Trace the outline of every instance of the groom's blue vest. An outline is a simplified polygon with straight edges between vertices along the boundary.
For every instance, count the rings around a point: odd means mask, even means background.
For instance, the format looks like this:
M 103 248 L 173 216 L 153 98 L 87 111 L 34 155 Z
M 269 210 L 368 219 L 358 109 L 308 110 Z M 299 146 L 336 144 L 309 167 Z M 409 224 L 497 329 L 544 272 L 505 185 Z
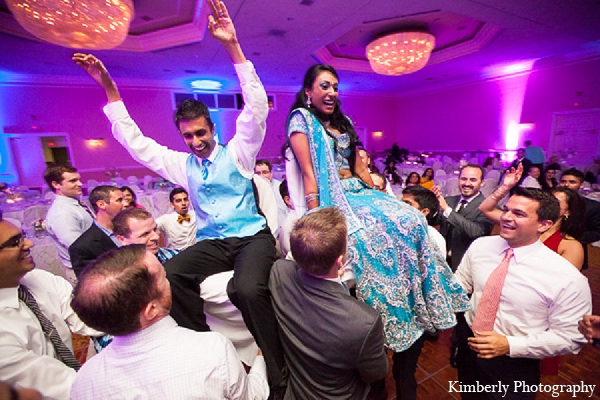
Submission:
M 251 180 L 241 175 L 226 146 L 219 145 L 213 150 L 217 153 L 213 161 L 208 167 L 208 176 L 203 180 L 202 173 L 203 167 L 196 156 L 191 154 L 188 159 L 186 168 L 190 199 L 197 216 L 197 230 L 196 237 L 198 241 L 205 239 L 221 239 L 231 237 L 250 237 L 266 227 L 266 220 L 258 214 Z

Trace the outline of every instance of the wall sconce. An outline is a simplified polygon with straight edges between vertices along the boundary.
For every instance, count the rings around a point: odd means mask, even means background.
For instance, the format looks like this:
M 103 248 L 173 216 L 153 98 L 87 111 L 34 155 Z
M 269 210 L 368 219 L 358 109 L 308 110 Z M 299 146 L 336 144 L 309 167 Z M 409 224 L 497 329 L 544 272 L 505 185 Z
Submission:
M 376 131 L 372 133 L 373 137 L 377 138 L 381 138 L 383 136 L 383 132 L 381 131 Z
M 98 138 L 100 139 L 87 139 L 86 142 L 87 147 L 92 149 L 103 148 L 105 145 L 105 140 L 102 138 Z

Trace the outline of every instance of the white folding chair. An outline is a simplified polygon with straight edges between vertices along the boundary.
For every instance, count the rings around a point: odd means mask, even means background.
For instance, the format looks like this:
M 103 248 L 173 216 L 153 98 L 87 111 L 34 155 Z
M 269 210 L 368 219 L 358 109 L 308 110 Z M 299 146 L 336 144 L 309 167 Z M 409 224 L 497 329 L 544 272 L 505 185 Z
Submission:
M 153 177 L 149 175 L 145 175 L 143 178 L 143 189 L 146 190 L 151 190 L 152 188 L 153 181 Z
M 497 181 L 495 179 L 491 178 L 487 178 L 483 180 L 483 184 L 480 190 L 482 194 L 486 197 L 490 196 L 491 194 L 495 189 L 497 185 Z
M 220 333 L 227 337 L 232 342 L 241 361 L 251 366 L 257 353 L 258 348 L 252 335 L 247 328 L 244 322 L 240 311 L 231 303 L 227 294 L 227 286 L 229 281 L 233 276 L 233 271 L 227 271 L 207 277 L 200 285 L 200 295 L 204 301 L 204 309 L 206 316 L 206 321 L 212 330 Z
M 494 184 L 498 184 L 500 179 L 501 174 L 500 171 L 496 170 L 489 170 L 485 176 L 485 179 L 494 179 L 496 183 Z
M 154 210 L 149 210 L 153 215 L 155 219 L 163 215 L 173 211 L 173 210 L 170 206 L 169 197 L 169 193 L 164 191 L 157 191 L 152 194 L 152 199 Z
M 136 176 L 128 176 L 127 179 L 128 184 L 129 182 L 129 186 L 134 185 L 136 185 L 139 181 L 138 177 Z
M 458 182 L 459 182 L 458 176 L 451 176 L 446 179 L 446 182 L 444 196 L 455 196 L 460 194 L 460 190 L 458 186 Z

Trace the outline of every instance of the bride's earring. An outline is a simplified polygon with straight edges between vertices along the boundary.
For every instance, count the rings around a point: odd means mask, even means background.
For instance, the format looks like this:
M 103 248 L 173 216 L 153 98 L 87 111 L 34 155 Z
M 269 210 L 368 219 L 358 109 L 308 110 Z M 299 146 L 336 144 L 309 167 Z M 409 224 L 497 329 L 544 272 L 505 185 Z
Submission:
M 311 104 L 311 99 L 308 95 L 307 97 L 306 104 L 307 108 L 310 108 Z

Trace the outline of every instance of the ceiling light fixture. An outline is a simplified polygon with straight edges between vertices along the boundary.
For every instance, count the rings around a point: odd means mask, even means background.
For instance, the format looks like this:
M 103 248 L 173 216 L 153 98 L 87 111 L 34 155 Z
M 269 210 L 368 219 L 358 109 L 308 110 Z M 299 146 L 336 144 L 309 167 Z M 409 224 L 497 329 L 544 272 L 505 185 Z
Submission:
M 433 35 L 425 32 L 402 32 L 387 35 L 377 39 L 369 43 L 366 48 L 366 55 L 374 72 L 384 75 L 399 75 L 413 73 L 423 68 L 427 63 L 435 44 L 435 39 Z
M 8 7 L 20 25 L 33 35 L 45 41 L 69 48 L 102 50 L 113 48 L 121 44 L 127 37 L 129 26 L 134 14 L 133 0 L 7 0 Z

